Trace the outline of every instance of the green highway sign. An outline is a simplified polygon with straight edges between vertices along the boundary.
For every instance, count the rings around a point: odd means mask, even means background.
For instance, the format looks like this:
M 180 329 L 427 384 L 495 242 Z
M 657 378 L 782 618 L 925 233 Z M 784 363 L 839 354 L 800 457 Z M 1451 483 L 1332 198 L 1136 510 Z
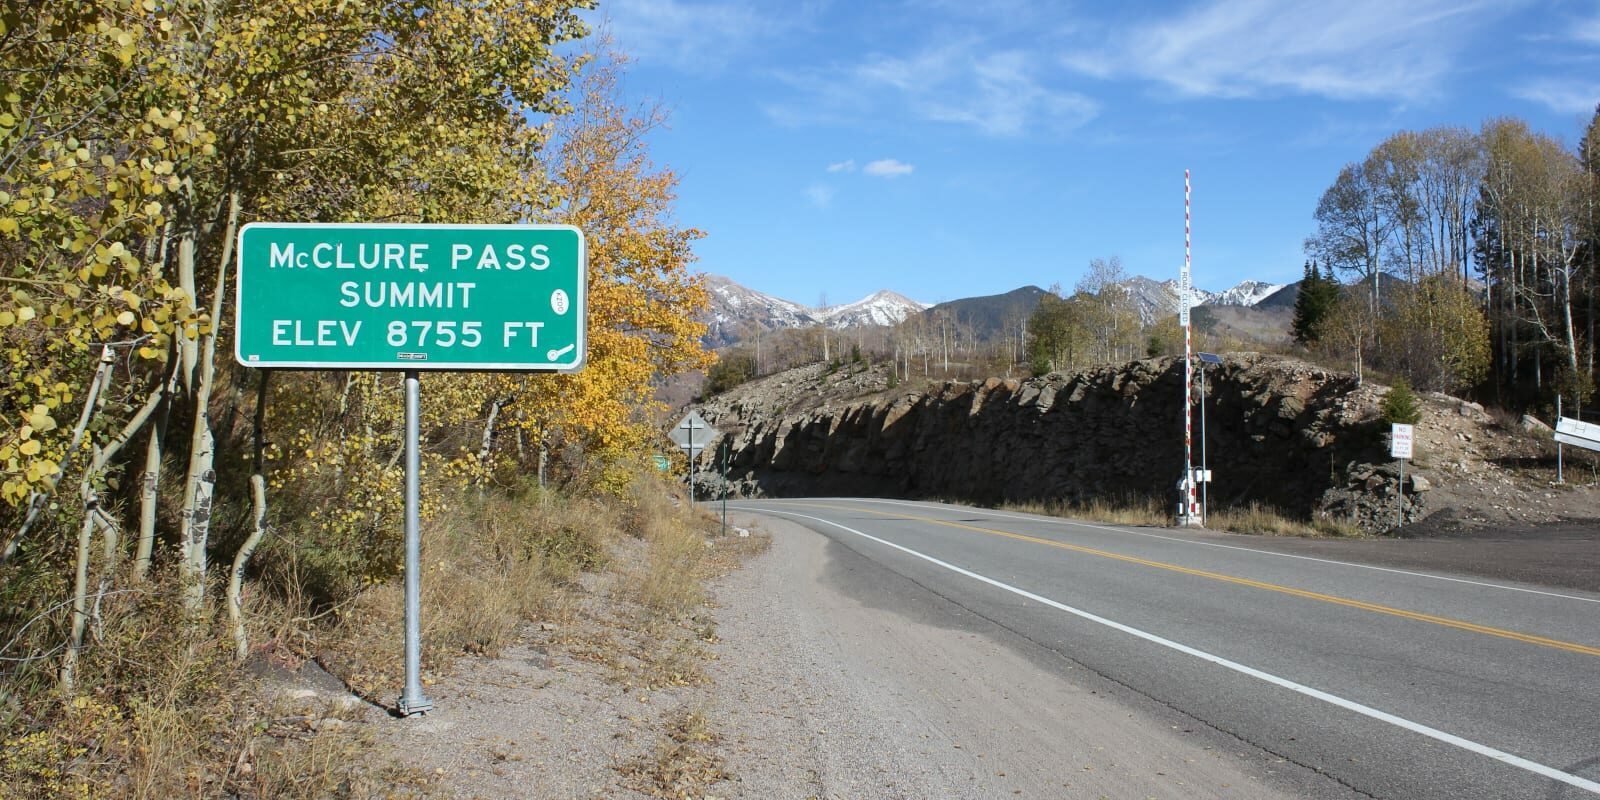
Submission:
M 528 371 L 577 371 L 586 359 L 586 241 L 577 227 L 556 225 L 342 224 L 252 223 L 240 230 L 237 245 L 236 358 L 242 365 L 267 368 Z

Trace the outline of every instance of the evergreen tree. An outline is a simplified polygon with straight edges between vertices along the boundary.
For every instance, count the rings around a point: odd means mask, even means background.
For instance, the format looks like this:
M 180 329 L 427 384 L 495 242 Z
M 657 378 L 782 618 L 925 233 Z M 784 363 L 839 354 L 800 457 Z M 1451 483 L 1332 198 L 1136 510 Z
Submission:
M 1384 420 L 1391 423 L 1414 424 L 1421 420 L 1421 409 L 1418 398 L 1412 390 L 1407 379 L 1402 377 L 1396 379 L 1393 385 L 1380 403 L 1380 411 Z
M 1340 294 L 1340 286 L 1335 280 L 1320 273 L 1314 261 L 1305 263 L 1304 276 L 1297 293 L 1291 331 L 1296 342 L 1308 346 L 1315 344 L 1321 340 L 1325 323 L 1337 302 Z

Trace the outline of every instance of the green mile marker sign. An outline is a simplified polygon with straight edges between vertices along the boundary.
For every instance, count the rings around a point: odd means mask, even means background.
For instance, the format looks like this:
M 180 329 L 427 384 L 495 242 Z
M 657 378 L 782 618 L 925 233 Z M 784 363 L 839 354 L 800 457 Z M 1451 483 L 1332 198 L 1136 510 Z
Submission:
M 333 224 L 252 223 L 240 230 L 237 246 L 237 307 L 235 355 L 241 365 L 264 368 L 570 372 L 582 368 L 586 357 L 586 257 L 584 236 L 576 227 L 549 225 Z

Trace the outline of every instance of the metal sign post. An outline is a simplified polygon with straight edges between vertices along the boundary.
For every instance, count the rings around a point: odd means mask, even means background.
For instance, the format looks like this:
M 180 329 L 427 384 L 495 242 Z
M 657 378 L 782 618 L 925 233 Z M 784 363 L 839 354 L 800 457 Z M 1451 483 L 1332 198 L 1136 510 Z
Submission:
M 1201 471 L 1204 477 L 1201 487 L 1202 496 L 1201 503 L 1201 525 L 1204 526 L 1209 514 L 1209 488 L 1211 472 L 1208 465 L 1207 446 L 1206 402 L 1207 398 L 1206 381 L 1206 365 L 1223 363 L 1221 357 L 1213 353 L 1201 352 L 1196 355 L 1201 363 L 1199 372 L 1200 378 L 1201 442 L 1201 454 L 1202 458 Z
M 405 679 L 403 693 L 398 703 L 399 712 L 403 717 L 433 709 L 433 703 L 423 693 L 420 677 L 420 381 L 418 370 L 408 370 L 405 374 L 405 447 L 404 521 L 405 555 L 404 595 Z
M 1405 466 L 1406 460 L 1413 457 L 1414 441 L 1414 426 L 1409 424 L 1392 423 L 1391 440 L 1391 456 L 1399 461 L 1399 482 L 1397 492 L 1397 528 L 1403 525 Z
M 727 534 L 727 508 L 729 464 L 729 451 L 731 447 L 731 441 L 724 440 L 722 449 L 721 518 L 722 527 L 721 534 L 724 538 Z
M 573 372 L 583 368 L 587 354 L 587 293 L 586 242 L 580 229 L 564 225 L 328 224 L 266 222 L 243 226 L 237 240 L 235 359 L 245 367 L 327 370 L 400 370 L 404 371 L 405 538 L 404 629 L 405 684 L 396 708 L 403 717 L 426 712 L 434 707 L 422 690 L 420 668 L 420 370 Z
M 1185 243 L 1184 261 L 1180 275 L 1179 295 L 1180 321 L 1184 331 L 1184 392 L 1183 415 L 1185 478 L 1182 485 L 1183 495 L 1179 517 L 1179 525 L 1192 526 L 1201 524 L 1198 514 L 1193 476 L 1192 441 L 1192 422 L 1193 360 L 1190 303 L 1191 299 L 1190 188 L 1190 173 L 1186 168 L 1184 177 Z
M 691 409 L 670 432 L 669 436 L 688 456 L 688 478 L 691 507 L 695 498 L 694 475 L 694 464 L 699 454 L 721 433 L 702 418 L 697 411 Z

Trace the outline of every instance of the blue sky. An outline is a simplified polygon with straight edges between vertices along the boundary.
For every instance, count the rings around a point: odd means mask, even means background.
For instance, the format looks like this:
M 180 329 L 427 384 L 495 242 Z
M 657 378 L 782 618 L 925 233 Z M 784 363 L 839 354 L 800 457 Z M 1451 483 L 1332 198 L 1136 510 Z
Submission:
M 1249 278 L 1285 283 L 1298 278 L 1316 201 L 1340 169 L 1393 131 L 1451 124 L 1475 128 L 1489 116 L 1512 115 L 1574 143 L 1600 97 L 1600 2 L 1439 2 L 1435 0 L 1205 0 L 1173 3 L 1033 2 L 1022 0 L 604 0 L 595 16 L 634 60 L 624 86 L 631 100 L 663 102 L 673 118 L 651 141 L 654 157 L 680 174 L 679 221 L 709 234 L 698 245 L 699 268 L 801 303 L 848 302 L 885 287 L 927 302 L 1077 281 L 1091 258 L 1119 255 L 1129 273 L 1176 279 L 1182 262 L 1183 170 L 1193 174 L 1195 284 L 1217 291 Z

